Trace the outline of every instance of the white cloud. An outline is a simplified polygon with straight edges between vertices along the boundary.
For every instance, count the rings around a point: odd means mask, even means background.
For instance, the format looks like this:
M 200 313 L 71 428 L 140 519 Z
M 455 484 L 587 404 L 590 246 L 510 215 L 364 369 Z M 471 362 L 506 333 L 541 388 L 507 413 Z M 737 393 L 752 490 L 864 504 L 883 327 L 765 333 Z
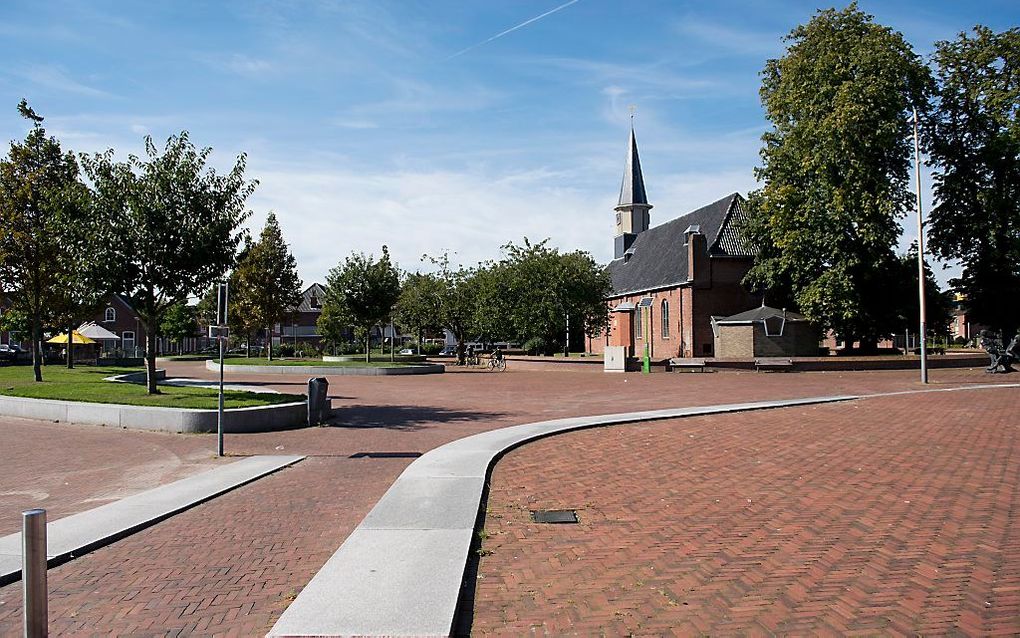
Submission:
M 114 97 L 111 93 L 87 85 L 73 78 L 63 67 L 55 65 L 32 65 L 21 74 L 27 80 L 39 86 L 59 91 L 92 97 L 101 97 L 105 98 Z
M 326 273 L 352 251 L 378 253 L 384 243 L 401 267 L 412 270 L 427 267 L 419 262 L 422 254 L 456 253 L 456 262 L 468 264 L 499 257 L 499 247 L 509 241 L 552 239 L 551 243 L 563 250 L 587 249 L 602 263 L 611 259 L 613 211 L 619 178 L 615 171 L 605 175 L 604 188 L 595 191 L 572 186 L 562 173 L 544 169 L 496 174 L 481 171 L 396 171 L 381 173 L 360 173 L 344 168 L 309 170 L 302 166 L 277 166 L 265 169 L 252 165 L 250 174 L 261 182 L 250 204 L 258 213 L 250 222 L 253 229 L 260 227 L 268 210 L 275 210 L 305 282 L 322 281 Z M 748 174 L 734 172 L 673 174 L 648 187 L 655 193 L 653 223 L 662 223 L 737 190 L 744 192 L 754 181 Z
M 787 33 L 761 30 L 742 29 L 729 23 L 724 24 L 688 17 L 676 23 L 674 27 L 675 31 L 682 36 L 694 39 L 711 50 L 748 55 L 778 55 L 784 48 L 782 38 Z

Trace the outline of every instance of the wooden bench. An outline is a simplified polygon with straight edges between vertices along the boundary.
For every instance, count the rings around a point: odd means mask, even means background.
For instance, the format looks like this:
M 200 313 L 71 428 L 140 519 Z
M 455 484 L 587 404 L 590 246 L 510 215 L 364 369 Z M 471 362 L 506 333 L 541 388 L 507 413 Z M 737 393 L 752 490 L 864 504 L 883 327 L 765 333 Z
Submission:
M 673 358 L 669 360 L 668 365 L 670 371 L 689 372 L 706 372 L 706 358 Z
M 770 371 L 774 372 L 783 371 L 790 371 L 794 368 L 792 359 L 786 358 L 757 358 L 755 361 L 755 368 L 757 372 Z

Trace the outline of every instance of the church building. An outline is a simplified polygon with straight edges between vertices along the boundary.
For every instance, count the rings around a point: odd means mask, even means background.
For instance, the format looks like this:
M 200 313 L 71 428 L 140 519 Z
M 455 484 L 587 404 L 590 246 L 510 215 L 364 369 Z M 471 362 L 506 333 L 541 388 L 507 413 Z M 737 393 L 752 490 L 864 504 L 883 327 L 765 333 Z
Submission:
M 744 199 L 736 192 L 655 227 L 650 227 L 650 204 L 646 193 L 634 130 L 632 126 L 624 175 L 615 212 L 615 256 L 608 266 L 614 290 L 607 301 L 611 312 L 609 330 L 601 335 L 587 338 L 587 351 L 600 354 L 606 345 L 625 346 L 628 357 L 642 357 L 647 343 L 653 362 L 676 357 L 710 357 L 714 355 L 713 316 L 729 316 L 760 305 L 760 298 L 750 293 L 741 282 L 752 263 L 752 256 L 738 236 L 737 226 L 744 214 Z

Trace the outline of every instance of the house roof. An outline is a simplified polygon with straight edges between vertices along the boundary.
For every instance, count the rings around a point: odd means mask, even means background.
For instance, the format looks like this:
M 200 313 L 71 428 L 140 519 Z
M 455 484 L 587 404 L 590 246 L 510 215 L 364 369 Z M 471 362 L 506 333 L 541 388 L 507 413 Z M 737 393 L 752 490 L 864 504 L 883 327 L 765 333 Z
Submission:
M 608 265 L 613 284 L 614 295 L 640 292 L 677 285 L 688 281 L 687 247 L 685 234 L 689 227 L 697 226 L 706 237 L 710 256 L 748 256 L 752 253 L 744 247 L 734 221 L 744 217 L 743 199 L 737 192 L 668 222 L 639 233 L 628 251 L 633 255 L 628 259 L 622 258 L 611 261 Z
M 714 317 L 716 323 L 748 323 L 758 321 L 763 321 L 770 318 L 784 318 L 788 321 L 801 321 L 806 320 L 806 316 L 790 311 L 782 310 L 767 306 L 762 306 L 727 317 Z
M 647 195 L 645 189 L 636 140 L 635 133 L 632 127 L 630 135 L 627 159 L 618 202 L 618 206 L 626 206 L 632 204 L 648 204 Z
M 325 295 L 325 289 L 321 284 L 313 283 L 307 289 L 302 292 L 301 300 L 296 309 L 299 312 L 321 312 L 321 304 Z M 319 306 L 313 306 L 311 301 L 313 297 L 317 298 Z M 292 308 L 287 311 L 293 311 Z

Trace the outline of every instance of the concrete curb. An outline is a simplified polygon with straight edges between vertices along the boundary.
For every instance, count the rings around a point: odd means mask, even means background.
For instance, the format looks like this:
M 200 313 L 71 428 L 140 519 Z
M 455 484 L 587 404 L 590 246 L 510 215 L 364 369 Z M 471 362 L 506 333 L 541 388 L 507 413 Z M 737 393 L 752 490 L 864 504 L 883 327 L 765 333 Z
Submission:
M 474 531 L 489 471 L 500 457 L 513 448 L 549 435 L 580 429 L 628 423 L 845 401 L 860 398 L 856 396 L 823 397 L 684 408 L 553 420 L 498 429 L 463 438 L 430 451 L 409 465 L 356 529 L 299 594 L 267 636 L 448 636 L 452 631 Z
M 165 431 L 177 433 L 204 433 L 217 431 L 217 409 L 192 409 L 95 403 L 5 396 L 0 396 L 0 415 L 25 418 L 153 431 Z M 246 433 L 272 431 L 298 426 L 307 422 L 307 403 L 302 402 L 228 409 L 224 411 L 224 432 L 229 433 Z M 327 410 L 331 410 L 331 401 L 327 399 Z
M 302 460 L 305 456 L 253 456 L 89 510 L 47 523 L 48 566 L 51 568 L 123 538 L 215 497 Z M 21 532 L 0 537 L 0 586 L 19 580 L 21 576 Z
M 269 366 L 224 364 L 224 372 L 233 372 L 272 375 L 327 376 L 386 376 L 436 374 L 445 372 L 445 365 L 429 363 L 404 365 L 392 368 L 374 367 L 346 367 L 282 365 Z M 219 361 L 208 360 L 205 365 L 207 370 L 219 371 Z

